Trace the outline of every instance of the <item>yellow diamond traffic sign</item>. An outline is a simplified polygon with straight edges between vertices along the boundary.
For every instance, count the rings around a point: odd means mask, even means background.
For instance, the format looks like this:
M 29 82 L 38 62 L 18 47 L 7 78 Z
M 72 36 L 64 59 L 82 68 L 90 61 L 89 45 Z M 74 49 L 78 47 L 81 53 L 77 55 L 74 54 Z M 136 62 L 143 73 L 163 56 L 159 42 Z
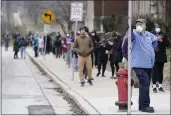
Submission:
M 56 17 L 54 13 L 49 9 L 45 10 L 43 13 L 42 12 L 40 16 L 41 18 L 44 22 L 44 23 L 49 24 L 53 22 L 51 21 L 54 21 Z

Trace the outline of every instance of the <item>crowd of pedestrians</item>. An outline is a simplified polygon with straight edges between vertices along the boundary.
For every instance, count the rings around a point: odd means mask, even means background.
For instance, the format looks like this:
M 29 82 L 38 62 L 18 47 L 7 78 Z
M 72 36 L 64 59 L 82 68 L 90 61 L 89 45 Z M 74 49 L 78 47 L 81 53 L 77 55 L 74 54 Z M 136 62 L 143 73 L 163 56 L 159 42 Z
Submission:
M 96 76 L 106 77 L 105 72 L 108 62 L 108 60 L 111 68 L 111 79 L 117 79 L 116 75 L 119 69 L 119 63 L 124 62 L 125 64 L 125 68 L 127 68 L 128 52 L 128 31 L 123 38 L 120 34 L 116 32 L 112 34 L 110 38 L 104 35 L 100 37 L 97 34 L 95 30 L 89 31 L 88 27 L 84 26 L 79 29 L 80 30 L 76 33 L 76 37 L 74 36 L 74 32 L 69 32 L 62 36 L 59 32 L 50 33 L 46 35 L 42 35 L 37 33 L 31 34 L 26 38 L 23 36 L 16 34 L 14 44 L 14 58 L 18 58 L 18 53 L 20 49 L 21 53 L 21 58 L 26 58 L 26 46 L 32 46 L 35 53 L 35 57 L 38 57 L 40 55 L 53 53 L 55 58 L 63 58 L 68 68 L 71 68 L 71 65 L 74 65 L 74 71 L 79 71 L 80 83 L 83 88 L 86 80 L 90 85 L 94 85 L 93 84 L 94 77 L 92 77 L 92 71 L 93 67 L 97 68 L 98 72 Z M 163 71 L 164 65 L 167 61 L 166 51 L 166 47 L 169 47 L 170 43 L 167 36 L 162 29 L 162 25 L 160 23 L 156 23 L 154 31 L 150 32 L 146 31 L 146 21 L 143 19 L 138 19 L 135 26 L 132 26 L 132 36 L 131 43 L 132 41 L 131 52 L 131 61 L 132 73 L 135 73 L 139 80 L 139 110 L 145 112 L 154 112 L 153 107 L 150 107 L 150 95 L 149 91 L 151 79 L 152 77 L 153 88 L 153 92 L 157 93 L 158 91 L 165 92 L 162 86 L 163 80 Z

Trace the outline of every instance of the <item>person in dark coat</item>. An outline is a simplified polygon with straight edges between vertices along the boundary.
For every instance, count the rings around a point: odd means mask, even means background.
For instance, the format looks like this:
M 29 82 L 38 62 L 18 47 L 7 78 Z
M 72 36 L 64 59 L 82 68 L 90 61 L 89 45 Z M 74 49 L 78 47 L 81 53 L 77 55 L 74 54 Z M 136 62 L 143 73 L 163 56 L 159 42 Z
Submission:
M 158 46 L 156 50 L 155 51 L 155 62 L 152 72 L 152 76 L 153 88 L 153 92 L 157 93 L 157 87 L 156 85 L 158 81 L 159 83 L 159 88 L 158 90 L 162 92 L 164 92 L 162 85 L 163 81 L 163 73 L 164 63 L 168 62 L 167 61 L 166 50 L 166 46 L 167 48 L 170 44 L 170 43 L 167 36 L 166 35 L 162 30 L 162 27 L 160 23 L 157 23 L 155 26 L 155 31 L 152 33 L 155 34 L 158 38 Z
M 95 57 L 95 66 L 96 68 L 98 64 L 97 59 L 97 53 L 98 55 L 97 50 L 97 44 L 99 43 L 100 39 L 95 30 L 94 29 L 91 33 L 90 37 L 92 38 L 94 46 L 94 50 L 92 54 L 92 62 L 93 60 L 93 54 Z M 92 64 L 93 66 L 93 61 Z
M 48 55 L 51 51 L 51 38 L 50 34 L 47 35 L 46 46 L 46 52 Z
M 108 59 L 108 55 L 110 48 L 111 47 L 107 44 L 102 42 L 97 43 L 97 44 L 96 48 L 97 46 L 96 50 L 97 54 L 97 59 L 98 69 L 97 78 L 101 73 L 101 65 L 102 67 L 102 77 L 105 77 L 104 73 L 105 73 L 107 63 Z M 104 38 L 103 36 L 101 40 L 102 41 L 106 40 L 105 36 Z
M 61 42 L 61 36 L 58 32 L 55 37 L 56 41 L 55 39 L 55 50 L 56 58 L 60 58 L 60 54 Z
M 23 36 L 19 39 L 20 51 L 21 55 L 21 59 L 23 59 L 23 55 L 25 60 L 26 56 L 26 51 L 27 43 L 24 36 Z
M 123 59 L 122 52 L 122 44 L 121 35 L 118 34 L 117 37 L 115 37 L 114 41 L 111 45 L 110 57 L 109 58 L 111 68 L 112 72 L 112 77 L 110 78 L 116 78 L 114 77 L 115 69 L 116 67 L 116 74 L 118 72 L 119 68 L 119 62 L 122 62 L 122 57 Z
M 14 40 L 13 46 L 14 52 L 14 59 L 18 59 L 18 55 L 19 49 L 20 48 L 19 43 L 16 37 Z

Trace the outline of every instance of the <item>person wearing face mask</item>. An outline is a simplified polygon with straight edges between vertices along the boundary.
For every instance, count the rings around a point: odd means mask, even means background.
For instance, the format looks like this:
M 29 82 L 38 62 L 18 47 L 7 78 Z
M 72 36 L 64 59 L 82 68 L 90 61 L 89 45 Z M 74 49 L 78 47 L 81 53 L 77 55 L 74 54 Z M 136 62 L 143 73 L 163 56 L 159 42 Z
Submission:
M 159 89 L 158 90 L 162 92 L 164 92 L 164 90 L 162 86 L 163 78 L 163 73 L 164 63 L 168 62 L 167 61 L 166 51 L 166 47 L 169 47 L 170 43 L 167 36 L 166 35 L 162 30 L 162 25 L 160 23 L 156 23 L 158 24 L 155 24 L 155 29 L 153 33 L 158 37 L 158 46 L 156 50 L 155 51 L 155 62 L 152 72 L 152 78 L 153 88 L 153 92 L 157 93 L 157 87 L 159 87 Z M 155 82 L 159 82 L 159 86 L 155 84 L 158 84 Z
M 100 40 L 100 39 L 97 34 L 95 30 L 94 29 L 91 33 L 91 37 L 93 41 L 94 47 L 94 53 L 93 51 L 94 55 L 93 53 L 92 56 L 92 60 L 93 62 L 93 55 L 95 56 L 95 66 L 96 68 L 98 64 L 97 63 L 97 45 Z M 94 63 L 92 62 L 92 66 Z
M 92 78 L 92 67 L 91 54 L 94 48 L 92 40 L 88 35 L 87 37 L 87 32 L 86 32 L 88 28 L 84 26 L 85 27 L 80 28 L 80 36 L 78 36 L 74 43 L 73 49 L 78 55 L 78 61 L 79 75 L 82 88 L 83 87 L 85 83 L 83 71 L 84 67 L 84 64 L 86 64 L 86 66 L 88 74 L 88 83 L 91 85 L 93 85 L 92 80 L 91 82 Z
M 157 41 L 157 36 L 147 31 L 145 31 L 146 29 L 146 23 L 145 19 L 138 19 L 136 22 L 136 30 L 132 32 L 131 45 L 132 46 L 131 51 L 131 66 L 133 70 L 136 74 L 139 80 L 139 110 L 142 112 L 154 113 L 154 108 L 152 107 L 150 107 L 150 90 L 151 72 L 154 65 L 155 59 L 155 49 L 156 49 L 158 44 Z
M 68 68 L 70 68 L 71 60 L 71 38 L 69 33 L 67 33 L 66 36 L 66 42 L 65 46 L 66 44 L 67 53 L 66 58 L 66 62 L 68 66 Z
M 114 78 L 114 74 L 118 74 L 117 73 L 119 69 L 119 63 L 122 62 L 122 57 L 123 59 L 122 54 L 122 42 L 121 35 L 117 33 L 117 36 L 115 37 L 114 38 L 113 44 L 111 44 L 111 50 L 109 59 L 111 68 L 112 74 L 111 78 L 114 79 L 116 79 L 116 75 Z
M 57 31 L 57 33 L 55 37 L 55 52 L 56 58 L 60 58 L 60 54 L 61 40 L 61 36 Z
M 110 46 L 106 43 L 102 41 L 105 41 L 107 39 L 104 37 L 102 37 L 101 41 L 98 43 L 97 44 L 96 48 L 97 46 L 97 55 L 98 69 L 97 78 L 101 73 L 101 65 L 102 67 L 102 77 L 105 77 L 104 73 L 105 73 L 107 63 L 108 59 L 108 55 L 110 48 Z

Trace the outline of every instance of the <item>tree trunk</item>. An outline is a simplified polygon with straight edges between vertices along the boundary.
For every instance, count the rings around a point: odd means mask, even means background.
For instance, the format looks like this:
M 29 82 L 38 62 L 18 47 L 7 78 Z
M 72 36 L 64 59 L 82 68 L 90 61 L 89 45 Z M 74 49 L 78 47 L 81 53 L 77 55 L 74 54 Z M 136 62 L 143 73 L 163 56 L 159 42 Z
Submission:
M 68 30 L 66 31 L 72 31 L 72 27 L 73 23 L 70 21 L 68 21 Z
M 153 19 L 157 19 L 158 17 L 158 1 L 151 1 L 150 6 L 150 12 Z
M 64 33 L 65 35 L 66 33 L 66 29 L 62 22 L 60 20 L 56 19 L 57 23 L 58 22 L 62 29 Z

